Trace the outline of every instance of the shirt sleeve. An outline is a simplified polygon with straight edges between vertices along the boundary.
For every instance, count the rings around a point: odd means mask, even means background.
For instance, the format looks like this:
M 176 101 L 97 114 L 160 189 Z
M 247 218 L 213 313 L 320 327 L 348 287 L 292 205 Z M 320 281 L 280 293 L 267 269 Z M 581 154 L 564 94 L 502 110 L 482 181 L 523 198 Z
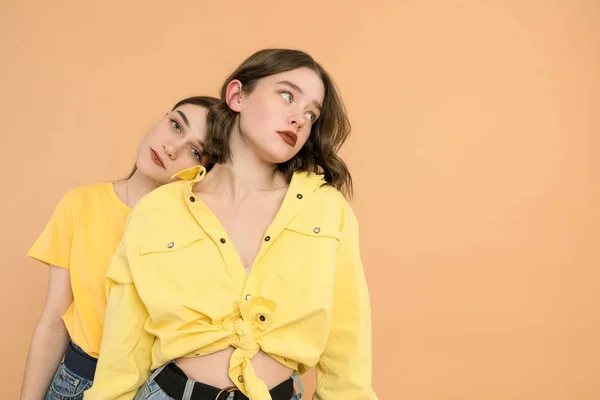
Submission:
M 154 336 L 147 332 L 144 327 L 149 316 L 144 304 L 138 294 L 130 271 L 125 242 L 128 238 L 124 236 L 116 252 L 111 261 L 105 280 L 105 287 L 107 298 L 107 306 L 99 358 L 92 388 L 84 393 L 84 400 L 117 400 L 133 399 L 137 391 L 149 377 L 151 364 L 151 350 L 154 340 Z
M 73 197 L 73 192 L 69 192 L 62 197 L 55 210 L 50 220 L 43 231 L 28 252 L 28 256 L 49 265 L 54 265 L 66 269 L 70 269 L 70 264 L 71 252 L 77 214 L 79 206 L 77 202 Z
M 370 301 L 359 249 L 358 223 L 350 207 L 346 202 L 342 230 L 338 247 L 336 265 L 336 276 L 334 292 L 332 319 L 328 342 L 316 368 L 317 388 L 313 398 L 317 400 L 378 399 L 372 388 L 372 357 Z

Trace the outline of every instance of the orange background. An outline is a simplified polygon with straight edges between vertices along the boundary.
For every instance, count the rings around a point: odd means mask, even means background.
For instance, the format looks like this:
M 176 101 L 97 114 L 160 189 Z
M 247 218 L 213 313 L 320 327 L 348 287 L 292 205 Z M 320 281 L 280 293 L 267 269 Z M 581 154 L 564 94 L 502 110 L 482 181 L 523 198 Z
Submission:
M 46 296 L 47 269 L 24 256 L 45 224 L 62 193 L 80 184 L 117 179 L 130 171 L 140 137 L 178 100 L 189 95 L 214 94 L 227 74 L 256 49 L 275 46 L 306 49 L 334 75 L 348 107 L 354 133 L 343 153 L 354 174 L 357 190 L 354 206 L 361 224 L 362 254 L 372 296 L 374 340 L 374 386 L 381 399 L 545 399 L 600 399 L 600 206 L 600 2 L 594 0 L 532 1 L 251 1 L 118 1 L 104 2 L 3 0 L 0 4 L 0 85 L 2 197 L 0 201 L 2 276 L 0 287 L 1 338 L 0 399 L 17 399 L 30 337 Z M 311 392 L 314 387 L 314 375 L 305 378 Z

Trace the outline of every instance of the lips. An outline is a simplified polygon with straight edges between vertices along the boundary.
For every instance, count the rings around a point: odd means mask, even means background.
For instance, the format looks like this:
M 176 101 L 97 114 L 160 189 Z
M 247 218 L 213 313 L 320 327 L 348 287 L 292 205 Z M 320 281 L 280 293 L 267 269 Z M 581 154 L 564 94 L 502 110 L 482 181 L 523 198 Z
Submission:
M 297 135 L 295 132 L 291 131 L 276 131 L 279 135 L 284 141 L 285 142 L 292 147 L 296 146 L 297 140 Z
M 164 169 L 166 169 L 166 168 L 162 160 L 158 154 L 151 148 L 150 147 L 151 153 L 151 158 L 153 162 Z

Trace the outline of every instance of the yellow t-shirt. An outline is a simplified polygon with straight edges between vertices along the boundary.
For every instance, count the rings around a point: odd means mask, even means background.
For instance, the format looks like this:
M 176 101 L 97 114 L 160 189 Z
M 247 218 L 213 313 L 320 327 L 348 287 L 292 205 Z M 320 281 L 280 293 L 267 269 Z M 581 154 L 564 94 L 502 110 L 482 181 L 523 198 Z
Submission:
M 94 357 L 98 357 L 100 347 L 106 303 L 104 288 L 104 278 L 112 256 L 121 238 L 126 220 L 131 209 L 119 199 L 115 192 L 113 183 L 99 183 L 80 187 L 65 194 L 57 206 L 51 219 L 42 233 L 28 252 L 28 256 L 47 264 L 70 270 L 70 277 L 74 300 L 63 318 L 71 339 L 88 354 Z
M 85 400 L 131 399 L 153 369 L 179 357 L 200 357 L 232 346 L 236 348 L 230 361 L 229 375 L 238 388 L 252 400 L 271 400 L 266 384 L 257 377 L 250 361 L 260 348 L 281 364 L 301 373 L 316 365 L 318 387 L 314 399 L 341 400 L 353 399 L 374 400 L 376 396 L 371 386 L 371 328 L 369 296 L 359 252 L 358 225 L 350 206 L 336 189 L 326 186 L 322 176 L 303 172 L 295 172 L 279 211 L 266 232 L 249 274 L 245 270 L 226 232 L 215 216 L 192 191 L 193 185 L 205 176 L 205 168 L 197 167 L 177 174 L 184 180 L 162 186 L 139 201 L 130 216 L 121 242 L 110 264 L 106 282 L 108 297 L 104 333 L 94 385 L 84 396 Z

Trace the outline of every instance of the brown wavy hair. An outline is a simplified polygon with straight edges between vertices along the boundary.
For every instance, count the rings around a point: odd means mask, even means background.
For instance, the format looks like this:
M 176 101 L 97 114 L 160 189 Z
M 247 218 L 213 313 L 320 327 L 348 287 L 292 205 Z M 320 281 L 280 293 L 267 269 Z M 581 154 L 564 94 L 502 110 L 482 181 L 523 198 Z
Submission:
M 305 171 L 323 174 L 327 183 L 351 197 L 353 190 L 352 178 L 347 166 L 337 153 L 350 134 L 351 126 L 343 102 L 330 76 L 321 65 L 305 52 L 287 49 L 267 49 L 256 52 L 248 58 L 225 80 L 220 93 L 221 99 L 218 104 L 210 108 L 207 116 L 208 136 L 204 149 L 210 164 L 228 162 L 231 158 L 231 150 L 229 146 L 229 138 L 237 118 L 237 113 L 231 110 L 226 102 L 226 92 L 228 84 L 233 80 L 240 80 L 243 93 L 250 94 L 256 86 L 259 80 L 268 76 L 300 68 L 308 68 L 316 73 L 324 84 L 325 92 L 322 110 L 319 118 L 313 125 L 307 142 L 293 158 L 284 163 L 278 164 L 277 169 L 283 172 L 289 181 L 295 171 Z
M 194 96 L 192 97 L 186 98 L 178 102 L 172 107 L 172 111 L 181 106 L 186 104 L 190 104 L 203 107 L 209 110 L 213 106 L 219 103 L 221 101 L 215 97 L 207 96 Z M 129 179 L 134 175 L 138 168 L 134 165 L 133 169 L 131 171 L 124 179 L 125 180 Z

